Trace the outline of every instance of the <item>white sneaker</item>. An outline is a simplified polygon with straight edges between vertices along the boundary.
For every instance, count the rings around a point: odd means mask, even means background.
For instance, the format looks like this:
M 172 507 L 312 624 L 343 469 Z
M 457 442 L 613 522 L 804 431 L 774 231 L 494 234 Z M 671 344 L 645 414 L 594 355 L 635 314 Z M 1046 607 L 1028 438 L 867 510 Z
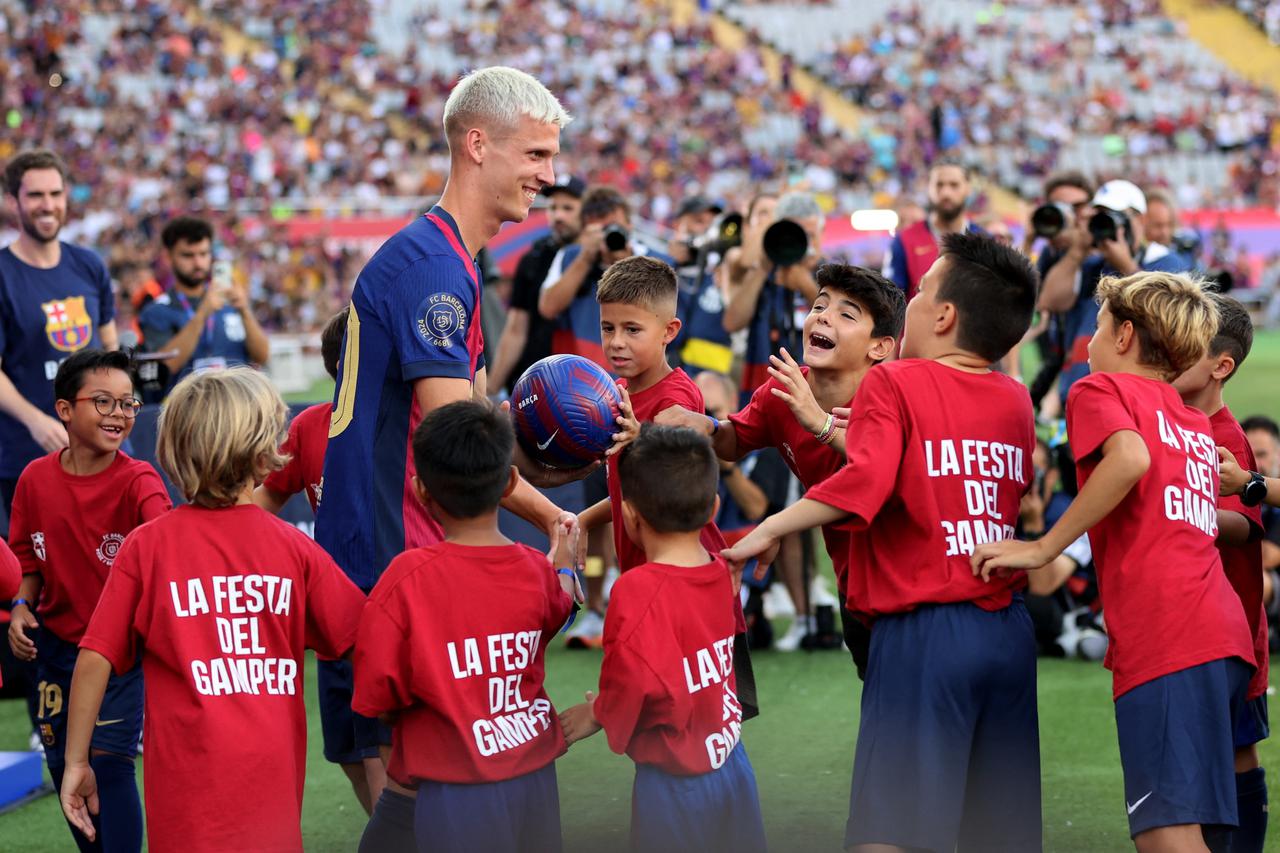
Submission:
M 793 652 L 799 649 L 802 641 L 811 631 L 811 619 L 797 618 L 792 623 L 786 634 L 774 641 L 774 649 L 781 652 Z
M 829 606 L 837 610 L 839 606 L 839 600 L 827 587 L 826 577 L 815 576 L 811 582 L 810 589 L 810 606 L 814 609 L 821 606 Z
M 602 638 L 604 621 L 602 615 L 593 610 L 587 609 L 579 612 L 573 624 L 566 633 L 566 645 L 570 648 L 602 648 Z
M 794 617 L 796 612 L 794 604 L 784 585 L 779 583 L 773 583 L 762 596 L 762 606 L 765 619 L 774 619 Z

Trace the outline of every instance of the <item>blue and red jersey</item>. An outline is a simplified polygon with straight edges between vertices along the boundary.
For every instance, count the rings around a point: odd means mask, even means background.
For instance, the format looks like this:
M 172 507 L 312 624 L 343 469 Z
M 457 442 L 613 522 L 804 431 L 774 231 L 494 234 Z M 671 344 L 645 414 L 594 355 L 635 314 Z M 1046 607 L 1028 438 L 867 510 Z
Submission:
M 454 219 L 438 205 L 391 237 L 365 266 L 356 281 L 338 375 L 324 466 L 325 493 L 317 514 L 315 537 L 359 588 L 369 591 L 393 557 L 408 549 L 441 542 L 443 532 L 417 500 L 412 487 L 411 433 L 422 418 L 414 393 L 415 381 L 426 378 L 473 378 L 484 365 L 480 315 L 480 274 L 474 259 L 468 254 Z

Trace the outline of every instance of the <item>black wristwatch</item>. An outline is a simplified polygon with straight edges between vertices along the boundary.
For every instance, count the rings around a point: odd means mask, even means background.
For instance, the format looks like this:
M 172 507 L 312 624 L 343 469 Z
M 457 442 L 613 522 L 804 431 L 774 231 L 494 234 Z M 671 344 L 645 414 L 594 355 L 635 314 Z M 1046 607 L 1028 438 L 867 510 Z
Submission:
M 1257 472 L 1250 472 L 1250 478 L 1243 488 L 1240 498 L 1242 504 L 1248 507 L 1257 507 L 1267 498 L 1268 490 L 1265 477 Z

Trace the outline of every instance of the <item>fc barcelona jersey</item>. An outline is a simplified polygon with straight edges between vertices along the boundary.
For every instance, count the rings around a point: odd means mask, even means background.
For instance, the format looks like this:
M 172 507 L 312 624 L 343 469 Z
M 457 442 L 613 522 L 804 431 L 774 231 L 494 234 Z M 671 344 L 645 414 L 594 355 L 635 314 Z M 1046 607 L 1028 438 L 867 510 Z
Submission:
M 101 347 L 100 326 L 113 320 L 115 313 L 111 283 L 105 265 L 93 251 L 62 242 L 59 264 L 49 269 L 34 268 L 22 261 L 7 247 L 0 251 L 0 368 L 26 400 L 51 416 L 55 416 L 53 379 L 62 360 L 85 347 Z M 30 461 L 45 454 L 19 421 L 0 412 L 0 478 L 15 479 Z
M 369 591 L 393 557 L 410 548 L 432 545 L 444 539 L 440 528 L 417 501 L 412 486 L 411 434 L 421 419 L 413 390 L 416 380 L 435 377 L 472 379 L 483 366 L 483 341 L 479 316 L 480 278 L 474 259 L 468 256 L 453 218 L 438 205 L 391 237 L 361 271 L 354 288 L 338 375 L 323 472 L 324 496 L 316 517 L 315 537 L 359 588 Z

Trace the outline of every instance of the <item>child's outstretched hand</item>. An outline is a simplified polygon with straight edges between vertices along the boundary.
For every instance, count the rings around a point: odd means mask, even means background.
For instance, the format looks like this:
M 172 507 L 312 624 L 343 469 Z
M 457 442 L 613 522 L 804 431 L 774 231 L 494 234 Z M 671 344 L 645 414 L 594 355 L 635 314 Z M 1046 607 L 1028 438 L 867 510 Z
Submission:
M 606 458 L 617 454 L 638 437 L 640 430 L 640 423 L 635 417 L 627 388 L 624 380 L 619 380 L 617 384 L 620 394 L 619 416 L 615 419 L 620 429 L 612 437 L 613 444 L 605 453 Z
M 753 558 L 758 558 L 753 577 L 757 580 L 763 580 L 769 567 L 776 556 L 779 548 L 779 538 L 768 531 L 766 523 L 762 523 L 731 547 L 720 552 L 728 563 L 732 573 L 740 578 L 748 562 Z
M 654 417 L 653 422 L 660 426 L 667 426 L 689 428 L 707 435 L 713 434 L 714 419 L 702 413 L 691 411 L 679 405 L 672 405 L 661 411 Z
M 1217 446 L 1220 465 L 1219 471 L 1220 477 L 1220 494 L 1226 496 L 1240 494 L 1249 480 L 1249 472 L 1242 469 L 1234 455 L 1231 451 L 1224 447 Z
M 68 822 L 82 833 L 91 842 L 95 840 L 96 832 L 91 816 L 99 814 L 99 800 L 94 771 L 86 764 L 67 763 L 64 770 L 60 798 L 62 809 Z
M 988 582 L 993 574 L 999 577 L 1007 577 L 1017 570 L 1035 570 L 1041 568 L 1052 560 L 1055 555 L 1049 554 L 1040 541 L 1003 540 L 976 546 L 970 562 L 974 575 Z
M 820 433 L 825 425 L 828 414 L 818 404 L 799 366 L 784 347 L 780 351 L 781 357 L 770 355 L 770 366 L 767 373 L 783 386 L 771 389 L 771 393 L 786 403 L 801 426 L 814 435 Z
M 588 690 L 585 695 L 585 702 L 571 707 L 560 713 L 559 718 L 565 737 L 567 746 L 597 733 L 602 727 L 596 719 L 593 710 L 596 694 Z

